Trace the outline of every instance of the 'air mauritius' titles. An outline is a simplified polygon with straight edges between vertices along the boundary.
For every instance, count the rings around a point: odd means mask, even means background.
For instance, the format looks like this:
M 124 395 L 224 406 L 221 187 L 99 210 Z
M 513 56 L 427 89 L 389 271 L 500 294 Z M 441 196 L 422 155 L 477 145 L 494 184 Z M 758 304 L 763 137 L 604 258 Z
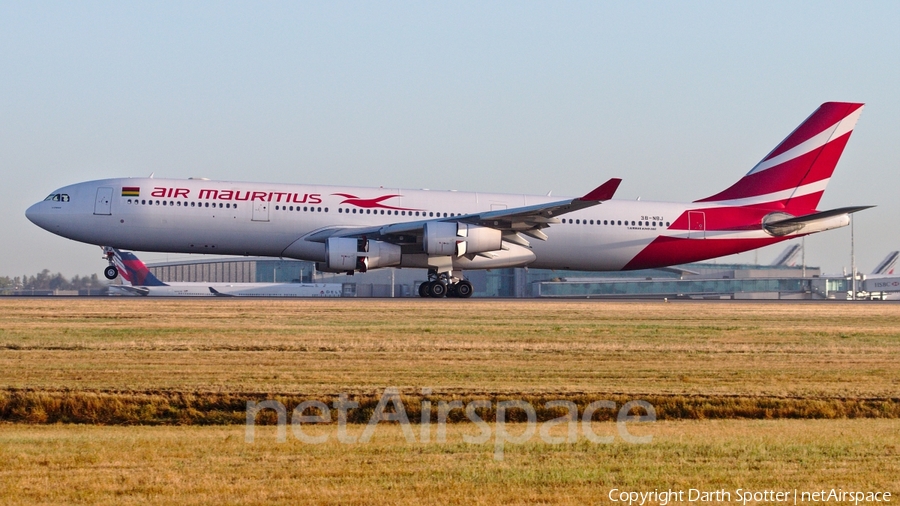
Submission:
M 210 200 L 237 201 L 253 201 L 317 204 L 322 203 L 321 194 L 313 194 L 285 192 L 273 192 L 230 190 L 200 189 L 196 198 Z M 191 190 L 187 188 L 155 187 L 150 196 L 162 198 L 190 198 Z

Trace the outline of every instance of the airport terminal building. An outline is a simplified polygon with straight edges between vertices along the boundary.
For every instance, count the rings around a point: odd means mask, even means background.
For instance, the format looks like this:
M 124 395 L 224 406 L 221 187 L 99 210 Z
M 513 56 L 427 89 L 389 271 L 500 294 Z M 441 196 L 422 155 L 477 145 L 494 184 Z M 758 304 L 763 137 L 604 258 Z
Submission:
M 699 263 L 664 269 L 618 272 L 581 272 L 520 268 L 495 269 L 488 271 L 468 271 L 463 274 L 474 284 L 476 297 L 549 298 L 670 298 L 715 299 L 809 299 L 846 298 L 851 282 L 845 277 L 822 277 L 819 267 L 790 266 L 791 261 L 777 261 L 772 265 Z M 424 269 L 383 269 L 351 275 L 317 272 L 313 262 L 282 259 L 247 257 L 202 257 L 195 259 L 149 264 L 148 268 L 160 279 L 166 282 L 215 282 L 220 283 L 267 282 L 342 283 L 344 297 L 417 297 L 417 285 L 428 278 Z

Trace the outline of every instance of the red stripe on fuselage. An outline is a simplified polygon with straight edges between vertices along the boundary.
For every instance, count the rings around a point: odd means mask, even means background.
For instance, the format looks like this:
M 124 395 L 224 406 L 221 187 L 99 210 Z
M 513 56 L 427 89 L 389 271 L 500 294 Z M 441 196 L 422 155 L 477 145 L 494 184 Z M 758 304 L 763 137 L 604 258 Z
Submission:
M 688 217 L 689 213 L 703 213 L 706 231 L 736 231 L 761 230 L 763 217 L 773 212 L 784 212 L 783 209 L 768 207 L 751 207 L 723 207 L 688 209 L 673 221 L 668 230 L 689 231 Z
M 622 270 L 634 270 L 655 268 L 694 262 L 742 252 L 766 246 L 795 237 L 750 238 L 746 239 L 690 239 L 659 236 L 632 259 Z

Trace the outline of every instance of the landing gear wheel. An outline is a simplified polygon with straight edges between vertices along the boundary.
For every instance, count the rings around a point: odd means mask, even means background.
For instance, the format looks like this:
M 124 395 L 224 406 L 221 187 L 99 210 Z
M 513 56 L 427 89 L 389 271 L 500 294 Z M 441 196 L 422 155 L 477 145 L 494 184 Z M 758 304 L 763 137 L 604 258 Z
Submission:
M 430 295 L 430 286 L 431 282 L 424 282 L 419 285 L 418 292 L 420 297 L 429 297 Z
M 447 297 L 449 298 L 453 298 L 458 297 L 457 286 L 458 285 L 454 283 L 447 285 Z
M 447 292 L 447 285 L 440 281 L 429 283 L 430 287 L 429 293 L 431 297 L 436 298 L 441 298 L 445 296 Z
M 456 296 L 460 298 L 468 298 L 472 296 L 473 291 L 473 287 L 471 283 L 467 280 L 463 280 L 455 285 Z
M 117 276 L 118 278 L 118 269 L 114 266 L 111 265 L 104 269 L 104 276 L 109 280 L 114 280 Z

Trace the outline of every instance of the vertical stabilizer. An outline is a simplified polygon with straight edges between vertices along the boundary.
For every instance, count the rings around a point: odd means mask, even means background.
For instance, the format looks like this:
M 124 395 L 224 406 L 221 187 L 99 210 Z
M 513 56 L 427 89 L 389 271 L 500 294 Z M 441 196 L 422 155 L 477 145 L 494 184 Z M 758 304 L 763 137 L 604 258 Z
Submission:
M 128 282 L 133 286 L 168 286 L 153 275 L 141 260 L 138 259 L 133 253 L 120 251 L 113 248 L 114 260 L 124 282 Z
M 862 103 L 827 102 L 823 104 L 748 173 L 741 179 L 726 190 L 696 202 L 713 202 L 725 205 L 751 205 L 809 212 L 816 208 L 864 106 Z
M 770 265 L 774 267 L 793 266 L 796 258 L 801 249 L 801 244 L 795 244 L 787 247 Z
M 886 275 L 893 274 L 895 264 L 900 256 L 900 252 L 894 251 L 888 254 L 875 268 L 872 273 L 874 275 Z

